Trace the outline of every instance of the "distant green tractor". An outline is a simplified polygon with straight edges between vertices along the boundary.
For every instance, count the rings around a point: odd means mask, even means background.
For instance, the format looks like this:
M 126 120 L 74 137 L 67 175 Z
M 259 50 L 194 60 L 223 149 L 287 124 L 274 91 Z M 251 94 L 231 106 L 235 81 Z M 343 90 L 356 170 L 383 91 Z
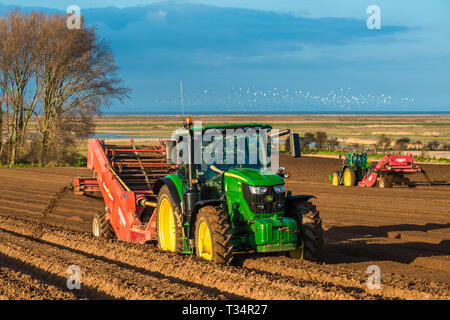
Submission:
M 344 185 L 347 186 L 354 186 L 365 177 L 368 171 L 371 166 L 371 162 L 368 158 L 367 153 L 346 153 L 344 161 L 343 161 L 341 170 L 336 171 L 328 177 L 334 186 Z

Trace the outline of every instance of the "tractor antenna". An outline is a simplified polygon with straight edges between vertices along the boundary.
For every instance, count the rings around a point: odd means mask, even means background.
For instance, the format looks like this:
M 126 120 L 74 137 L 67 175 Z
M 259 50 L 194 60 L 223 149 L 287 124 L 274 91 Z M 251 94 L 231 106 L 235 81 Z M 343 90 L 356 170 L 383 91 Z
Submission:
M 183 118 L 184 116 L 184 107 L 183 90 L 183 82 L 181 79 L 180 84 L 180 95 L 181 107 L 181 111 Z

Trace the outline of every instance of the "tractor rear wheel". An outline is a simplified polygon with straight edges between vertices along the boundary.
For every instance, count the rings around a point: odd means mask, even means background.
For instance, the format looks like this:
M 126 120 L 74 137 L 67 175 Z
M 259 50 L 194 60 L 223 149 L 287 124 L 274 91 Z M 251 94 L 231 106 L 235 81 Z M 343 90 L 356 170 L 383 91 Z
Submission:
M 315 205 L 308 201 L 297 202 L 297 205 L 292 208 L 296 212 L 287 212 L 288 215 L 296 220 L 298 227 L 298 234 L 303 235 L 303 247 L 289 252 L 290 257 L 294 259 L 302 259 L 311 261 L 320 262 L 323 260 L 324 250 L 324 244 L 322 222 L 319 213 Z
M 356 175 L 355 171 L 352 170 L 348 168 L 344 170 L 344 185 L 348 187 L 349 186 L 355 186 L 356 184 Z
M 195 239 L 196 255 L 203 259 L 213 261 L 217 263 L 222 263 L 229 264 L 233 257 L 232 250 L 233 248 L 231 238 L 231 228 L 227 214 L 220 206 L 205 206 L 199 210 L 196 220 L 195 227 Z
M 92 232 L 94 236 L 99 238 L 102 237 L 109 239 L 114 239 L 116 236 L 114 231 L 111 225 L 109 220 L 106 219 L 106 212 L 105 210 L 101 210 L 93 217 L 92 226 Z
M 181 221 L 177 213 L 178 209 L 174 203 L 171 195 L 167 186 L 165 184 L 158 193 L 157 208 L 157 221 L 158 243 L 159 249 L 163 251 L 176 252 L 181 252 L 182 248 L 182 230 Z
M 332 181 L 331 181 L 333 186 L 339 186 L 340 184 L 340 173 L 341 172 L 337 171 L 333 173 L 332 177 Z

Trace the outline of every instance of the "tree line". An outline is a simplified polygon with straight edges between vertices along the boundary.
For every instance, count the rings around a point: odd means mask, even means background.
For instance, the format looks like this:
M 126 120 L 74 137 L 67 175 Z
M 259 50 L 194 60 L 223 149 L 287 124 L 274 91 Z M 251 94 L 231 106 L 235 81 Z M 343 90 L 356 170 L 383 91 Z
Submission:
M 425 143 L 418 140 L 412 140 L 406 136 L 396 140 L 391 140 L 386 134 L 381 134 L 377 139 L 376 143 L 371 147 L 365 146 L 363 151 L 363 145 L 355 143 L 348 145 L 341 145 L 337 137 L 328 137 L 326 132 L 320 131 L 314 132 L 316 133 L 306 132 L 301 138 L 303 151 L 307 151 L 312 149 L 316 150 L 337 151 L 345 150 L 354 152 L 365 151 L 372 151 L 376 153 L 395 150 L 414 150 L 437 151 L 437 150 L 450 151 L 450 144 L 441 144 L 439 141 L 435 140 Z
M 450 144 L 442 144 L 437 140 L 430 141 L 426 143 L 419 140 L 413 140 L 408 137 L 403 137 L 396 140 L 392 140 L 387 136 L 385 134 L 381 134 L 377 140 L 375 147 L 376 151 L 381 150 L 385 151 L 386 150 L 395 150 L 393 149 L 402 150 L 417 150 L 436 151 L 441 150 L 446 151 L 450 151 Z
M 66 162 L 74 154 L 76 141 L 93 133 L 93 117 L 100 113 L 100 108 L 108 105 L 114 98 L 123 101 L 128 95 L 129 89 L 123 86 L 109 45 L 97 36 L 95 27 L 87 28 L 83 21 L 80 29 L 69 29 L 66 24 L 67 16 L 58 14 L 50 15 L 37 11 L 27 14 L 15 9 L 0 19 L 0 163 L 13 165 L 19 163 L 37 163 L 43 166 L 51 162 Z

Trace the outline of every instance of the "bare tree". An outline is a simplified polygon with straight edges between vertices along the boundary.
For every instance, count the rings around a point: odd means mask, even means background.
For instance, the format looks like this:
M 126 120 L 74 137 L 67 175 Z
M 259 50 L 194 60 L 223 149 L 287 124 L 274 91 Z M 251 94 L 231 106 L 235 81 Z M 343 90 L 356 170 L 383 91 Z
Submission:
M 357 143 L 352 143 L 350 147 L 353 153 L 354 152 L 362 152 L 363 150 L 362 151 L 362 146 Z
M 325 132 L 319 131 L 317 131 L 315 136 L 316 148 L 319 150 L 324 148 L 324 147 L 327 143 L 327 135 Z
M 398 150 L 402 150 L 407 148 L 410 142 L 410 139 L 406 137 L 403 137 L 403 138 L 396 140 L 395 145 L 396 146 Z
M 382 134 L 378 139 L 376 146 L 378 150 L 378 148 L 384 151 L 390 148 L 391 142 L 391 140 L 384 134 Z
M 438 150 L 440 146 L 440 145 L 439 141 L 435 140 L 430 142 L 426 145 L 426 149 L 429 150 Z
M 109 46 L 103 41 L 99 41 L 94 28 L 84 28 L 71 30 L 66 27 L 66 18 L 57 14 L 51 17 L 47 17 L 42 26 L 42 36 L 40 40 L 40 52 L 42 71 L 39 75 L 40 86 L 43 88 L 41 97 L 42 117 L 39 117 L 39 126 L 41 133 L 41 143 L 39 161 L 41 165 L 46 164 L 50 144 L 56 138 L 61 138 L 61 134 L 73 135 L 77 131 L 72 128 L 79 128 L 78 135 L 88 135 L 92 126 L 92 115 L 99 113 L 100 107 L 106 105 L 113 99 L 123 100 L 127 96 L 129 89 L 123 87 L 117 75 L 117 69 Z
M 423 142 L 421 140 L 417 140 L 413 143 L 415 144 L 415 148 L 418 150 L 422 149 L 423 147 Z
M 307 150 L 309 149 L 310 144 L 314 142 L 315 138 L 314 139 L 314 134 L 310 132 L 306 132 L 302 138 L 301 139 L 302 144 L 302 149 Z
M 5 92 L 2 90 L 0 94 L 0 163 L 2 162 L 3 148 L 3 103 Z M 1 84 L 0 87 L 1 88 L 2 88 Z
M 37 71 L 37 58 L 35 50 L 39 35 L 39 26 L 42 19 L 43 15 L 35 12 L 27 16 L 15 9 L 0 20 L 0 82 L 3 98 L 2 100 L 5 105 L 5 111 L 7 131 L 8 137 L 7 141 L 9 148 L 9 160 L 10 164 L 15 164 L 18 148 L 23 146 L 27 126 L 37 104 L 39 93 L 39 85 L 36 83 L 31 83 L 32 75 Z
M 329 138 L 327 141 L 328 151 L 336 151 L 339 145 L 339 140 L 336 138 Z
M 65 146 L 73 145 L 77 138 L 87 136 L 93 129 L 93 116 L 100 113 L 100 108 L 115 99 L 123 101 L 128 95 L 129 89 L 125 88 L 117 74 L 117 67 L 108 44 L 98 38 L 95 28 L 68 29 L 66 25 L 66 16 L 57 14 L 51 16 L 44 13 L 33 12 L 27 15 L 17 10 L 0 19 L 0 137 L 3 122 L 7 136 L 6 144 L 0 140 L 0 148 L 8 146 L 8 160 L 11 165 L 16 164 L 18 150 L 24 151 L 24 144 L 28 138 L 27 127 L 31 118 L 34 114 L 37 121 L 40 147 L 38 161 L 41 165 L 47 164 L 49 151 L 53 152 L 52 159 L 57 159 Z

